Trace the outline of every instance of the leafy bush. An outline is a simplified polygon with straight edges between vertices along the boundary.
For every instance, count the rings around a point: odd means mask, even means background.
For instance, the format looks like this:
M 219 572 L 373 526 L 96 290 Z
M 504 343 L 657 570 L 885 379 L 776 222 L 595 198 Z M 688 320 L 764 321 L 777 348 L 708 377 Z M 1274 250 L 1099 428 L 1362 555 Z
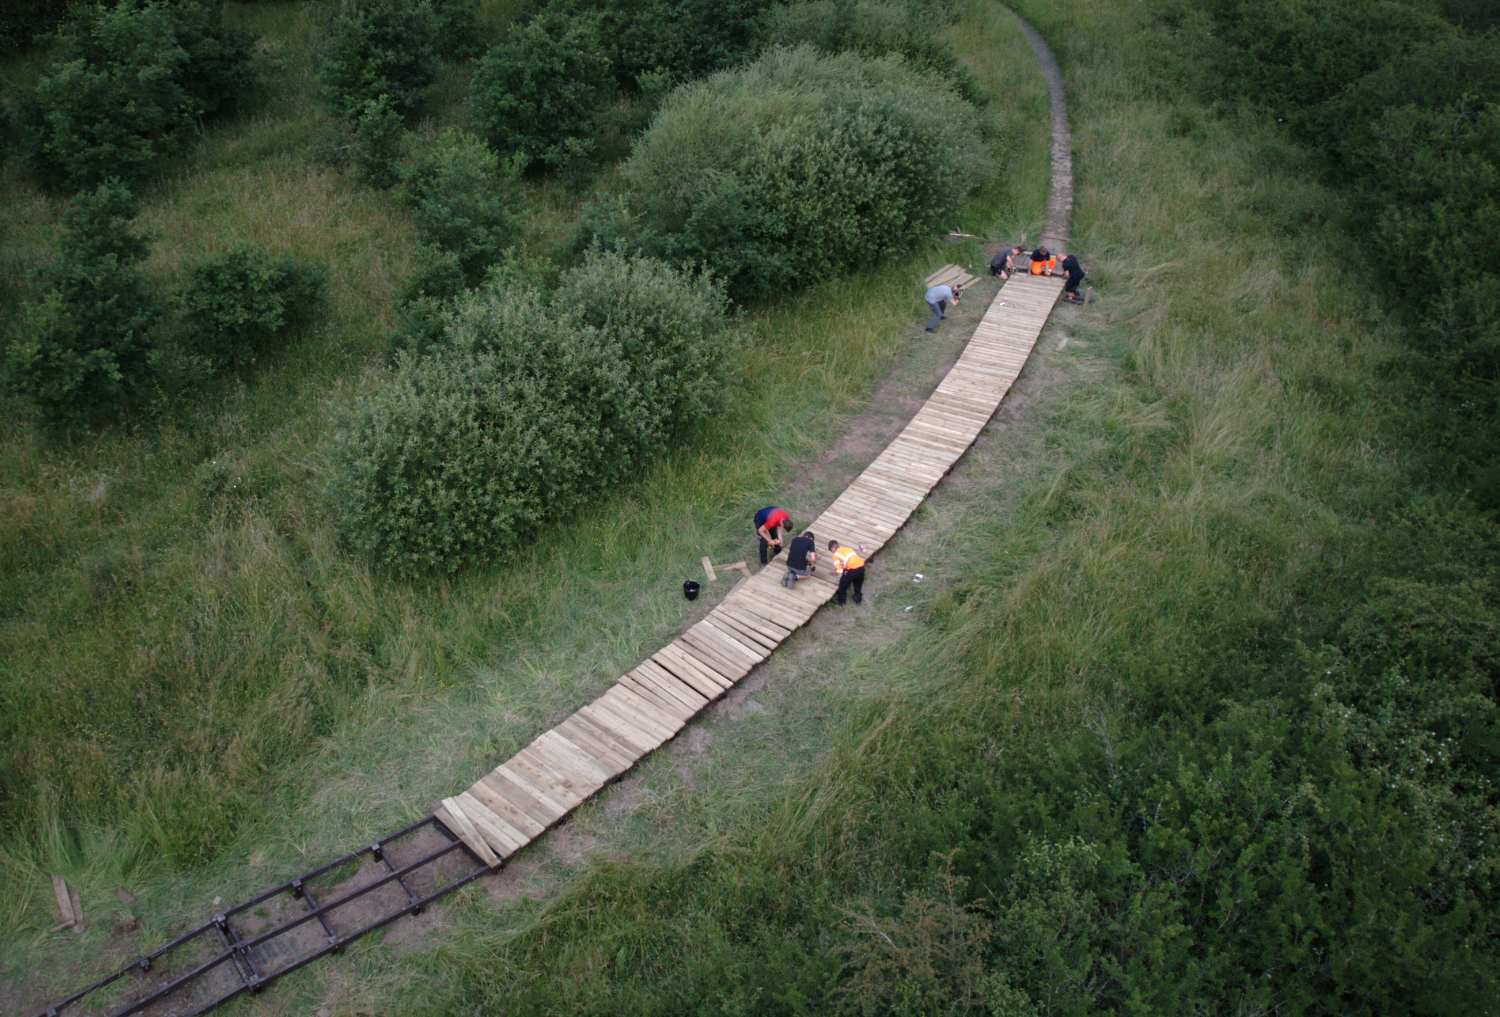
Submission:
M 41 427 L 68 429 L 87 424 L 93 416 L 120 408 L 149 376 L 147 331 L 160 319 L 163 310 L 141 274 L 132 267 L 147 255 L 147 240 L 128 230 L 137 210 L 125 186 L 112 181 L 79 196 L 64 215 L 58 259 L 37 274 L 43 298 L 28 308 L 25 322 L 6 348 L 4 362 L 6 387 L 32 404 Z
M 807 46 L 772 50 L 751 65 L 684 86 L 670 96 L 623 171 L 643 228 L 663 238 L 664 250 L 676 260 L 703 262 L 730 282 L 732 293 L 754 296 L 771 292 L 793 279 L 812 278 L 875 259 L 918 241 L 967 195 L 982 171 L 977 111 L 939 79 L 907 67 L 899 58 L 871 59 L 852 53 L 825 55 Z
M 627 89 L 635 88 L 641 74 L 662 71 L 677 79 L 693 78 L 738 65 L 754 55 L 770 0 L 604 0 L 595 3 L 584 0 L 536 0 L 517 11 L 517 25 L 547 14 L 562 19 L 597 18 L 599 34 L 618 86 Z
M 518 226 L 519 199 L 515 187 L 518 174 L 514 163 L 502 165 L 494 152 L 475 136 L 449 129 L 436 142 L 421 149 L 403 171 L 398 200 L 414 210 L 419 244 L 439 248 L 454 255 L 469 285 L 477 284 L 484 272 L 514 240 Z
M 350 121 L 361 114 L 368 102 L 387 95 L 396 110 L 406 117 L 422 108 L 425 88 L 437 78 L 438 66 L 435 55 L 435 16 L 429 0 L 351 0 L 328 23 L 318 48 L 318 81 L 334 115 Z
M 489 24 L 478 17 L 478 0 L 433 0 L 433 32 L 438 52 L 457 60 L 475 59 L 483 54 L 490 46 L 492 32 Z
M 503 154 L 519 153 L 526 165 L 539 162 L 554 168 L 579 161 L 591 151 L 600 106 L 614 91 L 609 62 L 601 46 L 593 19 L 549 12 L 515 29 L 482 59 L 474 80 L 472 101 L 489 143 Z
M 688 277 L 658 262 L 597 253 L 564 279 L 555 301 L 547 303 L 534 291 L 492 286 L 463 296 L 433 356 L 404 359 L 390 385 L 364 408 L 338 446 L 334 498 L 345 511 L 344 534 L 358 551 L 385 567 L 407 574 L 433 569 L 452 570 L 489 558 L 523 538 L 528 529 L 571 510 L 665 444 L 713 404 L 732 334 L 725 328 L 723 292 L 705 279 Z
M 0 10 L 0 55 L 16 52 L 32 44 L 36 38 L 52 30 L 66 17 L 71 6 L 70 0 L 9 0 Z
M 371 186 L 381 189 L 393 187 L 400 179 L 399 167 L 404 129 L 401 117 L 388 96 L 382 95 L 366 102 L 356 123 L 353 145 L 353 160 L 361 177 Z
M 241 247 L 204 259 L 189 268 L 189 282 L 180 300 L 187 317 L 192 349 L 218 371 L 227 366 L 237 371 L 242 361 L 253 361 L 271 338 L 281 331 L 296 314 L 314 302 L 320 293 L 324 272 L 322 268 L 287 256 L 272 257 L 252 248 Z
M 48 72 L 22 104 L 23 159 L 43 177 L 75 189 L 95 187 L 108 177 L 136 181 L 158 170 L 162 160 L 182 150 L 195 137 L 198 118 L 216 112 L 253 84 L 247 67 L 252 38 L 240 29 L 223 26 L 218 6 L 156 1 L 139 5 L 128 1 L 115 8 L 83 8 L 76 20 L 59 31 L 50 52 Z

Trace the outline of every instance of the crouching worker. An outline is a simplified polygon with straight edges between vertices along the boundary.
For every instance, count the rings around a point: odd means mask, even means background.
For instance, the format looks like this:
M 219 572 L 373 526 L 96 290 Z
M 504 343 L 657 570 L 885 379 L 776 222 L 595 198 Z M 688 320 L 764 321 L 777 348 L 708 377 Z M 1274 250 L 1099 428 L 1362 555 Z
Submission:
M 1003 249 L 995 255 L 990 264 L 990 275 L 999 277 L 1003 281 L 1008 279 L 1008 274 L 1015 270 L 1015 259 L 1024 254 L 1024 249 L 1017 244 L 1007 249 Z
M 1050 277 L 1053 273 L 1057 265 L 1057 258 L 1044 246 L 1040 246 L 1033 251 L 1031 256 L 1030 271 L 1032 275 L 1042 275 Z
M 1079 285 L 1086 276 L 1085 270 L 1074 254 L 1067 254 L 1062 263 L 1062 269 L 1066 276 L 1066 281 L 1062 298 L 1070 302 L 1082 303 L 1083 299 L 1079 294 Z
M 854 549 L 840 545 L 837 541 L 831 540 L 828 545 L 834 566 L 834 571 L 839 580 L 835 598 L 836 605 L 845 605 L 847 592 L 852 588 L 854 604 L 862 604 L 862 587 L 865 575 L 865 562 Z
M 809 577 L 814 569 L 816 560 L 815 539 L 811 530 L 805 532 L 791 541 L 787 549 L 787 573 L 783 576 L 782 585 L 790 588 L 794 586 L 797 579 Z

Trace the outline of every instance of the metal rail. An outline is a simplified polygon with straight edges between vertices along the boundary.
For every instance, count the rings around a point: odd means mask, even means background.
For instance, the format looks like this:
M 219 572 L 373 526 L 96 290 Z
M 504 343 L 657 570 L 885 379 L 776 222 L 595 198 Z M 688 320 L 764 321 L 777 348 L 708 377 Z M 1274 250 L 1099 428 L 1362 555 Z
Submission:
M 110 1017 L 122 1017 L 147 1012 L 196 1017 L 246 992 L 257 992 L 271 982 L 407 914 L 419 913 L 430 903 L 492 870 L 431 815 L 379 840 L 217 914 L 207 922 L 38 1013 L 35 1017 L 61 1017 L 92 995 L 127 978 L 112 994 Z M 302 909 L 294 914 L 282 914 L 293 907 Z

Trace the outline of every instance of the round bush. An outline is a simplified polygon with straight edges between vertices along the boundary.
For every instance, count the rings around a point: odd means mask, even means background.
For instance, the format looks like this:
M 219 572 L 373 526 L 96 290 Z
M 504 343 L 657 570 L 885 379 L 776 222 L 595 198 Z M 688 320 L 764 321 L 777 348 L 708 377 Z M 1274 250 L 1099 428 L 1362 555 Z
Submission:
M 828 55 L 808 46 L 770 51 L 753 64 L 684 86 L 669 97 L 623 171 L 645 228 L 667 238 L 667 249 L 680 259 L 701 261 L 729 280 L 737 295 L 758 295 L 797 279 L 840 270 L 906 247 L 930 233 L 961 202 L 979 179 L 983 157 L 977 111 L 940 78 L 918 71 L 896 56 L 874 59 L 851 53 Z
M 345 514 L 342 530 L 352 547 L 381 566 L 407 575 L 434 569 L 450 571 L 490 558 L 545 521 L 574 510 L 583 500 L 611 484 L 713 406 L 734 334 L 725 328 L 725 293 L 705 278 L 689 277 L 659 262 L 596 252 L 566 277 L 550 305 L 535 292 L 491 286 L 465 294 L 447 323 L 438 348 L 425 358 L 405 357 L 388 385 L 353 418 L 335 451 L 334 501 Z

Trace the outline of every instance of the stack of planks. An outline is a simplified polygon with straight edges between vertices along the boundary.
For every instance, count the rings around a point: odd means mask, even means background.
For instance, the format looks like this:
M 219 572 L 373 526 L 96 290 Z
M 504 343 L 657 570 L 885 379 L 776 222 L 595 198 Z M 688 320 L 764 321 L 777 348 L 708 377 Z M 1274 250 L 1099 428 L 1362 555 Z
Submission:
M 928 276 L 924 281 L 924 288 L 930 288 L 937 285 L 947 285 L 967 289 L 974 284 L 980 281 L 978 277 L 970 274 L 960 266 L 948 264 Z
M 531 743 L 458 796 L 443 800 L 434 814 L 485 863 L 495 868 L 644 756 L 673 737 L 701 711 L 743 678 L 832 597 L 836 587 L 831 576 L 821 571 L 789 588 L 781 586 L 782 567 L 774 564 L 739 585 L 705 617 L 622 678 L 604 694 Z M 979 435 L 1020 372 L 1062 288 L 1062 279 L 1014 275 L 1002 288 L 958 361 L 902 433 L 810 526 L 821 547 L 830 539 L 865 545 L 867 559 L 888 542 Z

